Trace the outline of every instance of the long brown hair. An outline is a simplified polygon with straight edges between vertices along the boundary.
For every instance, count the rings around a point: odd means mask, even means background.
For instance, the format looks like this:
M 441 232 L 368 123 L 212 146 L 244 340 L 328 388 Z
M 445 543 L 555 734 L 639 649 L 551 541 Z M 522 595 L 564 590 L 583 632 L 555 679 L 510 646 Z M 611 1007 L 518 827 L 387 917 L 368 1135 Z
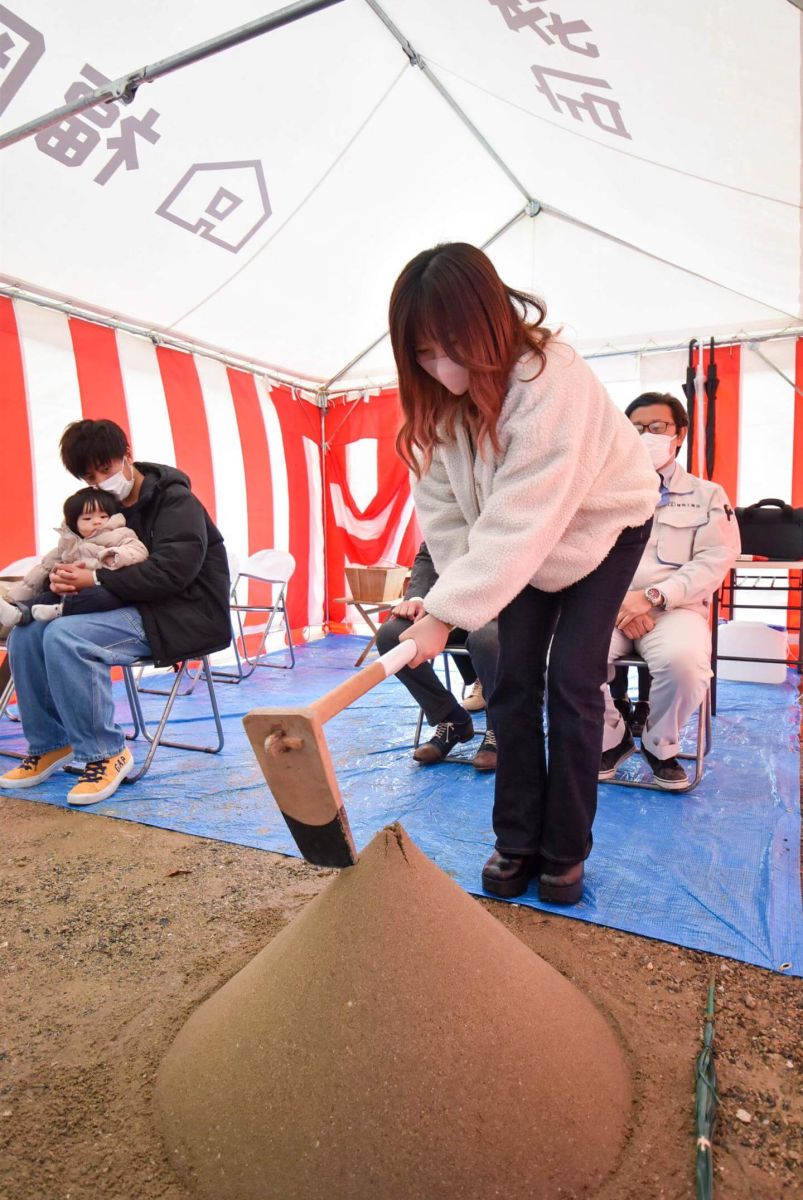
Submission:
M 514 365 L 527 350 L 533 351 L 537 367 L 533 379 L 544 369 L 546 344 L 553 335 L 544 324 L 547 309 L 540 299 L 505 286 L 487 255 L 467 243 L 445 243 L 420 253 L 404 267 L 393 288 L 389 310 L 390 335 L 398 373 L 400 400 L 405 420 L 397 438 L 397 451 L 418 477 L 429 466 L 434 446 L 454 436 L 456 417 L 461 413 L 480 450 L 486 441 L 498 452 L 497 423 Z M 422 340 L 440 343 L 448 357 L 469 371 L 469 386 L 466 398 L 455 396 L 423 370 L 416 358 Z M 531 308 L 537 315 L 536 320 L 527 320 Z

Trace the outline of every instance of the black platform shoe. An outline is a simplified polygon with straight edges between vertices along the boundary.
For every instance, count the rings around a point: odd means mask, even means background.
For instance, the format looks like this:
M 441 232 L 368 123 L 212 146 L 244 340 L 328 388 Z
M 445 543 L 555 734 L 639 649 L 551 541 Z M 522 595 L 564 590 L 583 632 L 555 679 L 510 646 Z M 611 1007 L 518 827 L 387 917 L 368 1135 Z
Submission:
M 539 860 L 537 855 L 520 856 L 506 855 L 495 850 L 482 869 L 482 881 L 484 889 L 493 895 L 505 898 L 511 898 L 522 894 L 526 891 L 530 881 L 537 872 Z

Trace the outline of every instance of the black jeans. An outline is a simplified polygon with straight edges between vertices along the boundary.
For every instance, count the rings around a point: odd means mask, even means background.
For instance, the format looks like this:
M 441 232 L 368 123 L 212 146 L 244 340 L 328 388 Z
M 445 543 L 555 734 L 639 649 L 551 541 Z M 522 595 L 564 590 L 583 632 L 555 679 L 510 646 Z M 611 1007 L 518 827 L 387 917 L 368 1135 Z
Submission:
M 103 586 L 92 586 L 75 593 L 61 595 L 49 590 L 43 591 L 26 602 L 15 602 L 22 614 L 20 624 L 28 624 L 33 618 L 31 612 L 33 606 L 39 604 L 50 605 L 63 604 L 62 616 L 109 611 L 126 606 L 124 602 Z
M 479 676 L 486 697 L 492 692 L 495 683 L 498 653 L 497 622 L 493 621 L 474 632 L 456 629 L 452 631 L 446 646 L 464 646 L 469 650 L 470 659 L 461 654 L 453 658 L 465 683 L 470 684 Z M 406 667 L 398 672 L 397 676 L 423 710 L 429 725 L 435 725 L 452 717 L 458 702 L 437 676 L 432 663 L 427 662 L 414 669 Z M 398 644 L 401 633 L 411 627 L 411 621 L 393 616 L 381 625 L 376 646 L 383 655 Z
M 498 851 L 513 855 L 541 854 L 556 863 L 573 864 L 587 857 L 596 802 L 602 744 L 604 700 L 601 688 L 607 680 L 610 642 L 619 608 L 639 563 L 652 526 L 652 518 L 642 527 L 625 529 L 604 561 L 588 576 L 558 593 L 547 593 L 529 585 L 498 615 L 500 652 L 497 683 L 490 700 L 490 714 L 498 745 L 493 823 Z M 543 717 L 546 689 L 550 756 L 547 764 Z

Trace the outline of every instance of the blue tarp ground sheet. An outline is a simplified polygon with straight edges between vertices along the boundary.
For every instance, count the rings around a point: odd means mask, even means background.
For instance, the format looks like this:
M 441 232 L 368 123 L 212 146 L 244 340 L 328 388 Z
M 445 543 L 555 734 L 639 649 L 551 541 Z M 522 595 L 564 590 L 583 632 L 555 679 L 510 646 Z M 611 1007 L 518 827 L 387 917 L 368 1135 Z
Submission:
M 800 898 L 799 711 L 792 673 L 784 686 L 721 682 L 712 749 L 703 781 L 693 793 L 683 795 L 600 784 L 594 851 L 588 862 L 584 898 L 567 916 L 803 976 L 803 923 Z M 482 895 L 479 872 L 494 843 L 491 825 L 493 777 L 475 772 L 468 762 L 480 741 L 461 746 L 451 761 L 424 769 L 410 758 L 417 710 L 402 685 L 390 678 L 326 726 L 326 735 L 357 846 L 362 848 L 383 825 L 399 819 L 419 847 L 466 890 Z M 298 853 L 262 777 L 240 720 L 254 706 L 303 706 L 352 674 L 362 638 L 331 636 L 298 649 L 297 667 L 290 671 L 261 669 L 241 685 L 217 685 L 227 744 L 218 756 L 161 748 L 143 782 L 121 788 L 113 798 L 82 813 L 94 813 L 291 855 Z M 171 725 L 180 740 L 214 741 L 206 689 L 199 685 L 194 695 L 178 700 Z M 73 779 L 59 772 L 38 789 L 18 793 L 21 799 L 61 806 Z M 0 721 L 0 748 L 24 748 L 18 724 Z M 536 899 L 533 888 L 517 902 L 550 911 Z M 128 712 L 120 683 L 118 717 L 124 723 Z M 153 714 L 161 701 L 145 695 L 145 712 Z M 644 770 L 640 758 L 626 764 L 631 774 Z

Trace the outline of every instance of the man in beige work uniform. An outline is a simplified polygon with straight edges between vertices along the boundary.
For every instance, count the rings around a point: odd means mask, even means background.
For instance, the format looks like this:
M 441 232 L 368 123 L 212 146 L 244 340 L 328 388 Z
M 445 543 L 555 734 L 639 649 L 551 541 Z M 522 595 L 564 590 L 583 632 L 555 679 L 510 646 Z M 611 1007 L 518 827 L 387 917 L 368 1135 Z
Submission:
M 680 731 L 701 702 L 711 676 L 711 638 L 709 620 L 711 599 L 740 552 L 740 538 L 735 516 L 722 486 L 687 473 L 676 459 L 687 433 L 688 419 L 682 403 L 669 394 L 645 393 L 631 403 L 625 412 L 642 436 L 661 480 L 660 495 L 650 538 L 633 581 L 623 601 L 612 638 L 610 657 L 612 678 L 616 660 L 635 651 L 645 660 L 652 677 L 649 714 L 641 738 L 642 750 L 657 787 L 670 790 L 684 788 L 689 781 L 678 759 Z M 632 736 L 606 685 L 603 689 L 606 701 L 605 724 L 600 779 L 612 779 L 619 764 L 636 751 Z

